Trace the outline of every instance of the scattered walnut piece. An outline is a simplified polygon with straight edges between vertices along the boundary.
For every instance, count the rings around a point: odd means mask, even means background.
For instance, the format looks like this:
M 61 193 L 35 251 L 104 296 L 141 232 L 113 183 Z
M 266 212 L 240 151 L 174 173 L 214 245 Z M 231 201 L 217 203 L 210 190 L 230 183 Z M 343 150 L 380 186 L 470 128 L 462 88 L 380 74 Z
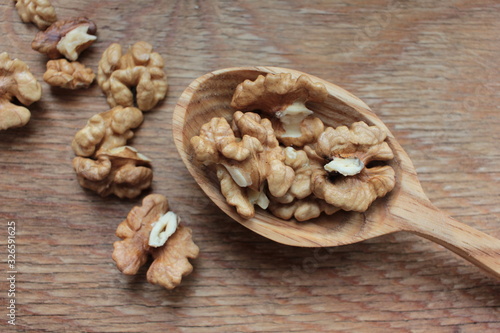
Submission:
M 14 127 L 20 127 L 27 124 L 31 115 L 28 109 L 22 106 L 15 105 L 10 102 L 15 98 L 22 104 L 27 106 L 39 100 L 42 92 L 41 86 L 36 79 L 31 73 L 27 64 L 18 59 L 12 60 L 6 52 L 0 53 L 0 130 L 3 130 Z
M 103 197 L 114 194 L 120 198 L 134 198 L 140 194 L 142 190 L 149 188 L 151 186 L 152 178 L 151 161 L 143 155 L 137 152 L 133 147 L 126 146 L 111 149 L 96 155 L 96 159 L 87 158 L 78 156 L 73 159 L 73 166 L 78 178 L 79 184 L 83 187 L 94 191 Z
M 57 17 L 54 8 L 49 0 L 14 0 L 16 3 L 16 7 L 20 17 L 23 22 L 32 22 L 41 30 L 45 29 L 57 20 Z
M 192 273 L 193 267 L 187 259 L 195 259 L 199 253 L 199 248 L 192 240 L 192 232 L 190 228 L 178 223 L 179 221 L 176 215 L 169 210 L 168 200 L 164 196 L 157 194 L 151 194 L 144 198 L 141 206 L 137 206 L 132 209 L 125 220 L 119 224 L 115 234 L 123 240 L 114 243 L 114 249 L 112 257 L 120 271 L 128 275 L 135 275 L 138 271 L 147 261 L 149 255 L 153 256 L 153 262 L 147 272 L 147 282 L 160 285 L 168 289 L 173 289 L 181 283 L 181 278 Z M 151 245 L 151 237 L 156 238 L 158 224 L 161 224 L 159 229 L 170 236 L 161 235 L 162 243 Z
M 60 59 L 56 60 L 49 60 L 47 63 L 47 70 L 43 76 L 44 81 L 50 85 L 74 90 L 75 89 L 88 88 L 93 81 L 95 76 L 91 68 L 86 67 L 82 64 L 78 62 L 70 62 L 65 59 Z
M 76 155 L 84 157 L 95 156 L 109 149 L 126 145 L 127 140 L 132 138 L 134 134 L 131 129 L 138 127 L 143 122 L 143 114 L 139 109 L 132 107 L 128 107 L 116 106 L 110 110 L 93 116 L 89 120 L 86 126 L 76 133 L 72 143 L 72 147 Z
M 37 51 L 46 55 L 51 59 L 55 59 L 64 57 L 72 61 L 76 61 L 82 51 L 89 47 L 96 39 L 97 28 L 94 22 L 85 17 L 78 17 L 65 20 L 57 21 L 51 25 L 44 31 L 38 32 L 32 43 L 32 48 Z
M 128 106 L 134 106 L 134 98 L 133 89 L 135 88 L 136 96 L 135 96 L 137 107 L 143 111 L 148 111 L 155 107 L 159 101 L 165 97 L 168 87 L 166 75 L 164 71 L 164 61 L 160 54 L 153 52 L 153 48 L 148 42 L 140 41 L 131 46 L 125 54 L 122 53 L 122 47 L 116 43 L 111 44 L 103 54 L 99 63 L 97 79 L 99 85 L 107 97 L 108 104 L 112 107 L 117 105 Z
M 311 176 L 314 194 L 328 203 L 348 211 L 366 211 L 371 204 L 376 198 L 385 196 L 395 185 L 395 174 L 393 168 L 387 165 L 370 167 L 366 166 L 373 161 L 387 161 L 393 158 L 393 152 L 385 141 L 386 137 L 386 132 L 375 126 L 369 126 L 363 122 L 356 122 L 349 127 L 341 126 L 334 129 L 330 127 L 323 132 L 311 149 L 307 149 L 308 154 L 314 159 L 323 160 L 324 169 L 315 169 Z M 335 163 L 338 159 L 341 162 Z
M 302 75 L 295 79 L 288 73 L 281 74 L 269 74 L 265 76 L 261 75 L 254 81 L 246 80 L 236 88 L 231 104 L 236 110 L 247 111 L 258 111 L 271 118 L 276 136 L 280 142 L 287 146 L 293 145 L 299 147 L 315 141 L 324 128 L 323 122 L 318 118 L 314 116 L 312 111 L 306 107 L 306 102 L 323 102 L 327 97 L 327 90 L 323 84 L 313 82 L 306 76 Z

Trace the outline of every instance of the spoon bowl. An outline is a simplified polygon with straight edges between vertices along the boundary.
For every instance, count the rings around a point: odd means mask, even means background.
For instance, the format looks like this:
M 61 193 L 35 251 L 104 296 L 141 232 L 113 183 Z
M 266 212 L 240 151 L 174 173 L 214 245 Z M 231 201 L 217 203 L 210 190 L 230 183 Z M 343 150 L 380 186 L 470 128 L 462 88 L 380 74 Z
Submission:
M 283 244 L 306 247 L 329 247 L 354 243 L 394 232 L 405 231 L 417 234 L 442 245 L 456 253 L 500 280 L 500 240 L 472 228 L 455 220 L 432 205 L 424 193 L 410 158 L 384 124 L 363 101 L 340 87 L 316 77 L 294 70 L 274 67 L 238 67 L 218 70 L 204 75 L 192 82 L 182 94 L 175 108 L 173 118 L 173 133 L 175 144 L 184 163 L 195 180 L 210 199 L 230 217 L 260 235 Z M 376 200 L 365 213 L 340 211 L 330 216 L 324 215 L 306 222 L 298 222 L 294 220 L 283 220 L 262 209 L 256 209 L 255 218 L 243 219 L 232 206 L 228 205 L 220 190 L 220 185 L 214 173 L 196 161 L 190 142 L 191 137 L 198 135 L 201 126 L 213 117 L 224 117 L 230 120 L 235 110 L 230 105 L 233 94 L 238 84 L 248 79 L 252 80 L 269 73 L 290 73 L 294 78 L 305 74 L 314 82 L 322 82 L 328 90 L 328 99 L 321 103 L 308 103 L 308 108 L 328 126 L 348 125 L 357 121 L 363 121 L 370 125 L 375 125 L 387 132 L 387 142 L 393 151 L 395 158 L 387 163 L 395 170 L 396 180 L 396 187 L 384 197 Z

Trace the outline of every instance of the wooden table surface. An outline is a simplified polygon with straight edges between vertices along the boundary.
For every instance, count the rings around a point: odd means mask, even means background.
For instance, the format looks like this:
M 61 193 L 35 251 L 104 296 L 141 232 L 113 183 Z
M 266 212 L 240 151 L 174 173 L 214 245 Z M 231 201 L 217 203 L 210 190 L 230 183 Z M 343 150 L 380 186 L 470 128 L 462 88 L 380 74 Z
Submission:
M 301 70 L 340 85 L 364 100 L 387 125 L 413 160 L 424 189 L 433 203 L 460 221 L 500 238 L 500 74 L 500 4 L 497 0 L 412 1 L 394 0 L 236 1 L 152 0 L 147 2 L 108 0 L 101 1 L 51 0 L 59 17 L 88 16 L 98 25 L 98 41 L 79 58 L 96 71 L 100 56 L 110 43 L 117 42 L 126 47 L 139 40 L 148 41 L 165 58 L 170 87 L 166 99 L 149 113 L 130 144 L 153 160 L 154 177 L 152 189 L 132 201 L 100 196 L 79 187 L 71 163 L 74 154 L 70 146 L 73 136 L 92 115 L 109 109 L 97 83 L 87 90 L 69 91 L 51 88 L 41 80 L 47 59 L 29 47 L 37 29 L 34 25 L 22 23 L 11 0 L 0 3 L 0 50 L 25 61 L 43 86 L 43 99 L 31 106 L 32 118 L 27 126 L 0 132 L 0 163 L 1 329 L 31 332 L 368 332 L 500 332 L 500 284 L 443 247 L 411 234 L 398 233 L 352 245 L 320 250 L 283 246 L 255 234 L 225 216 L 204 195 L 179 158 L 172 139 L 172 112 L 181 93 L 192 80 L 215 69 L 237 66 L 270 65 Z M 174 292 L 146 283 L 145 268 L 135 277 L 121 275 L 111 258 L 116 227 L 147 193 L 166 194 L 172 207 L 193 230 L 194 239 L 202 251 L 194 262 L 194 271 Z M 8 296 L 7 223 L 15 221 L 16 252 L 15 297 Z M 16 327 L 7 324 L 8 303 L 14 297 L 16 304 Z

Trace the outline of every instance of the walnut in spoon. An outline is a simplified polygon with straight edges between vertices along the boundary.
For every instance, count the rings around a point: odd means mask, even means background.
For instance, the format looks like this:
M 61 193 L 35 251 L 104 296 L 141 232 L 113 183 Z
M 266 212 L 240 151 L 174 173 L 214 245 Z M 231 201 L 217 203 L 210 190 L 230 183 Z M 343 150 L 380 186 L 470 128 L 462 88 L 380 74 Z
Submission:
M 250 229 L 268 238 L 281 243 L 297 246 L 322 247 L 348 244 L 399 231 L 409 231 L 441 244 L 494 276 L 500 279 L 500 241 L 453 219 L 432 205 L 423 192 L 410 159 L 381 120 L 359 99 L 342 88 L 310 75 L 289 69 L 266 67 L 227 68 L 207 74 L 195 80 L 182 94 L 174 112 L 173 127 L 175 144 L 187 168 L 206 194 L 228 215 Z M 327 206 L 322 203 L 316 208 L 326 213 L 306 222 L 297 222 L 296 218 L 285 220 L 274 215 L 268 210 L 256 209 L 254 215 L 242 216 L 225 198 L 219 182 L 239 179 L 230 175 L 227 166 L 214 174 L 195 158 L 191 139 L 199 135 L 203 125 L 217 116 L 222 124 L 224 118 L 229 125 L 232 121 L 236 110 L 230 105 L 236 88 L 246 80 L 255 81 L 262 75 L 286 73 L 296 80 L 300 77 L 305 77 L 314 84 L 321 83 L 326 89 L 326 95 L 316 100 L 307 101 L 307 106 L 322 123 L 334 131 L 343 126 L 348 125 L 343 131 L 354 131 L 362 129 L 365 125 L 353 125 L 361 122 L 370 128 L 378 130 L 378 140 L 389 148 L 394 157 L 387 155 L 389 151 L 384 147 L 380 152 L 383 162 L 381 174 L 388 184 L 386 193 L 380 193 L 366 211 L 360 212 L 366 207 L 358 207 L 348 195 L 343 198 L 343 202 Z M 242 174 L 241 183 L 257 180 L 257 184 L 283 183 L 287 181 L 287 168 L 294 166 L 278 163 L 275 167 L 280 171 L 278 179 L 270 180 L 270 176 L 249 178 Z M 325 159 L 320 152 L 328 148 L 313 147 L 318 138 L 314 129 L 317 124 L 311 126 L 312 145 L 308 154 L 310 159 Z M 239 139 L 227 144 L 234 153 L 246 153 L 239 145 Z M 251 155 L 260 149 L 254 140 L 246 139 L 245 148 L 252 147 Z M 284 195 L 280 186 L 275 186 L 269 197 L 280 197 Z M 316 196 L 323 200 L 329 193 L 317 190 Z M 322 176 L 309 178 L 316 182 L 330 181 Z M 354 156 L 359 160 L 347 161 L 369 163 L 369 159 L 362 160 L 363 156 Z M 227 197 L 236 197 L 239 193 L 232 191 Z M 347 172 L 352 172 L 353 166 L 347 163 Z M 287 217 L 286 209 L 277 216 Z M 344 209 L 337 212 L 331 206 Z M 336 170 L 346 166 L 335 165 Z M 284 128 L 285 136 L 291 132 Z M 302 142 L 296 143 L 293 147 L 299 147 Z M 387 173 L 389 169 L 393 170 L 393 175 Z M 263 199 L 257 195 L 256 202 Z M 362 126 L 357 130 L 352 126 Z M 390 182 L 393 178 L 393 189 Z

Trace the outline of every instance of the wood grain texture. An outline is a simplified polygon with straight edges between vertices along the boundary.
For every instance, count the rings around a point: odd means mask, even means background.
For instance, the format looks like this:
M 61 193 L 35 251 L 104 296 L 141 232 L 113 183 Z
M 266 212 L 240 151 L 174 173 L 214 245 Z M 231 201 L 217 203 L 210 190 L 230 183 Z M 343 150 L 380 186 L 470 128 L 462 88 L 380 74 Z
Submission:
M 239 66 L 276 66 L 296 69 L 340 85 L 362 99 L 382 119 L 412 159 L 427 196 L 439 208 L 472 227 L 499 238 L 500 203 L 500 122 L 499 111 L 500 7 L 497 0 L 411 1 L 386 0 L 342 1 L 147 1 L 98 1 L 52 0 L 59 18 L 86 15 L 98 24 L 98 41 L 79 59 L 95 71 L 101 54 L 112 41 L 125 46 L 144 39 L 165 57 L 170 86 L 166 100 L 148 113 L 131 144 L 153 160 L 154 176 L 152 192 L 168 196 L 171 206 L 193 230 L 193 238 L 200 248 L 200 257 L 193 261 L 195 271 L 172 293 L 146 283 L 144 269 L 135 277 L 124 276 L 117 270 L 111 258 L 115 228 L 141 199 L 101 198 L 79 187 L 70 163 L 74 155 L 70 146 L 73 136 L 93 114 L 109 109 L 99 87 L 69 93 L 43 84 L 43 99 L 30 107 L 33 117 L 26 127 L 0 132 L 0 245 L 2 254 L 0 284 L 1 328 L 29 332 L 285 332 L 376 331 L 415 332 L 495 332 L 500 330 L 500 285 L 467 262 L 438 245 L 414 235 L 399 233 L 352 245 L 325 249 L 295 248 L 271 242 L 229 219 L 205 196 L 180 160 L 172 139 L 172 112 L 181 93 L 196 77 L 220 68 Z M 38 28 L 21 22 L 11 0 L 0 4 L 0 49 L 27 62 L 35 76 L 41 80 L 47 59 L 29 47 Z M 6 326 L 7 278 L 6 255 L 7 221 L 16 221 L 17 233 L 16 327 Z

